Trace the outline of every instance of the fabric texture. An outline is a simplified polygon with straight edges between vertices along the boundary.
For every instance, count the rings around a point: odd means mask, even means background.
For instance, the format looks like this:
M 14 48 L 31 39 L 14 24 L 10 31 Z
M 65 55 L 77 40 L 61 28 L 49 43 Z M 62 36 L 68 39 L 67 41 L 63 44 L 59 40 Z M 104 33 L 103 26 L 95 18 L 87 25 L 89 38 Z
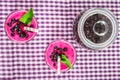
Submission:
M 119 25 L 118 27 L 120 27 L 120 1 L 118 0 L 113 0 L 115 1 L 110 0 L 106 1 L 97 0 L 91 1 L 87 0 L 83 1 L 79 0 L 73 1 L 75 0 L 63 0 L 59 1 L 57 0 L 55 1 L 49 0 L 0 0 L 0 80 L 120 80 L 120 33 L 118 33 L 118 35 L 116 39 L 113 44 L 112 44 L 107 48 L 101 50 L 95 51 L 84 48 L 80 45 L 77 42 L 74 38 L 73 31 L 73 24 L 75 19 L 80 12 L 85 10 L 86 9 L 93 8 L 97 7 L 104 8 L 111 10 L 115 16 L 117 20 Z M 38 23 L 39 33 L 30 41 L 24 44 L 16 43 L 10 40 L 7 35 L 4 28 L 4 24 L 7 17 L 10 13 L 16 10 L 28 10 L 33 7 L 34 13 Z M 66 40 L 71 43 L 72 43 L 76 50 L 77 54 L 77 58 L 75 63 L 73 69 L 66 72 L 61 73 L 61 75 L 57 75 L 53 70 L 49 68 L 45 61 L 45 51 L 49 43 L 58 39 L 62 39 Z

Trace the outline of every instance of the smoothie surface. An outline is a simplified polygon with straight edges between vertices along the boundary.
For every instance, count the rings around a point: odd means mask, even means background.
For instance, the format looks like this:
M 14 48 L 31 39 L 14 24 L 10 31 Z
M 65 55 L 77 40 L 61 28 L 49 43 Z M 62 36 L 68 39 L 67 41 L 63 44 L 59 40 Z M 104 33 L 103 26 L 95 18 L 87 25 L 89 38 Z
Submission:
M 51 60 L 50 55 L 51 55 L 53 51 L 55 46 L 56 46 L 63 49 L 63 48 L 67 48 L 67 51 L 63 51 L 62 54 L 65 54 L 69 60 L 72 65 L 72 67 L 74 63 L 76 58 L 76 52 L 72 45 L 69 43 L 63 40 L 60 40 L 50 43 L 46 50 L 45 56 L 46 62 L 53 70 L 57 70 L 58 66 L 57 67 L 58 63 L 56 61 L 56 66 L 53 65 L 53 61 Z M 65 71 L 69 69 L 67 65 L 61 62 L 60 64 L 61 66 L 60 70 L 61 68 L 61 71 Z
M 37 33 L 33 32 L 28 32 L 30 31 L 26 32 L 28 31 L 25 32 L 30 36 L 23 38 L 19 37 L 19 36 L 16 30 L 13 37 L 11 34 L 11 28 L 13 28 L 17 23 L 18 22 L 12 23 L 12 26 L 11 27 L 6 24 L 10 23 L 13 18 L 19 21 L 22 16 L 26 13 L 28 12 L 26 11 L 22 10 L 18 11 L 15 11 L 8 16 L 5 23 L 5 29 L 7 34 L 10 39 L 14 41 L 19 43 L 23 43 L 28 41 L 32 39 L 35 35 Z M 37 22 L 35 18 L 36 17 L 33 17 L 32 22 L 28 25 L 26 26 L 29 27 L 31 25 L 33 25 L 33 28 L 37 28 Z M 22 25 L 19 27 L 24 31 L 25 31 L 24 28 L 24 26 Z

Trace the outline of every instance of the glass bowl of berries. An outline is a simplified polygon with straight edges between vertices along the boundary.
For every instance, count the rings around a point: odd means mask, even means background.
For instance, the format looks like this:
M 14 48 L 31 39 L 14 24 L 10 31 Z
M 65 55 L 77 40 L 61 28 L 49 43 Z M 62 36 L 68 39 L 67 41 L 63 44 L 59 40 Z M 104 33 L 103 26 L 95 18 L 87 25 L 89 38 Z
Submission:
M 51 42 L 48 46 L 45 52 L 45 59 L 46 63 L 50 66 L 49 67 L 55 71 L 57 71 L 59 65 L 58 64 L 58 57 L 60 57 L 60 72 L 63 72 L 73 68 L 73 66 L 76 60 L 76 52 L 72 45 L 68 42 L 64 40 L 56 40 L 58 41 Z
M 116 19 L 112 12 L 106 9 L 100 8 L 91 8 L 93 9 L 89 9 L 85 11 L 84 12 L 80 17 L 80 18 L 78 22 L 77 32 L 78 36 L 79 37 L 81 42 L 86 46 L 89 48 L 97 50 L 98 49 L 102 49 L 109 46 L 115 39 L 117 35 L 118 31 L 118 24 Z
M 24 29 L 27 27 L 28 28 L 37 29 L 37 22 L 34 16 L 33 17 L 33 12 L 31 8 L 28 12 L 24 10 L 19 10 L 15 11 L 10 14 L 9 15 L 6 20 L 5 23 L 5 30 L 9 38 L 14 41 L 18 43 L 24 43 L 32 39 L 36 34 L 37 33 L 29 30 Z

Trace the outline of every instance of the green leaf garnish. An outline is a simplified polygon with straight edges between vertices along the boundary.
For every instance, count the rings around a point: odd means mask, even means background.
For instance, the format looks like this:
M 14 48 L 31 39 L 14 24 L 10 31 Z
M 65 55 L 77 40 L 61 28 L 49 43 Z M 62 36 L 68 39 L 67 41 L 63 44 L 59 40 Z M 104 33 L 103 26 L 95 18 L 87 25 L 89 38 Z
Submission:
M 63 54 L 61 55 L 61 59 L 62 57 L 61 62 L 62 62 L 67 65 L 71 70 L 72 68 L 72 66 L 68 58 Z
M 32 8 L 30 10 L 20 18 L 20 21 L 24 23 L 25 24 L 30 24 L 32 21 L 33 16 L 34 16 Z

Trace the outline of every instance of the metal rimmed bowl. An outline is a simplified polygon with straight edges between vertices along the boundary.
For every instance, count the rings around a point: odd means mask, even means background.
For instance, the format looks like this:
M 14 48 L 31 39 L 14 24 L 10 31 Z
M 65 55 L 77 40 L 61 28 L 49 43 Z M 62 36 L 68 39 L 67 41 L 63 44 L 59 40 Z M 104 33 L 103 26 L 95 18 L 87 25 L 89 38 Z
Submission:
M 79 37 L 83 44 L 89 48 L 94 49 L 101 49 L 109 46 L 115 39 L 117 35 L 118 31 L 118 24 L 112 12 L 106 9 L 100 8 L 95 8 L 87 10 L 86 10 L 82 15 L 79 20 L 78 22 L 78 26 L 77 31 Z

